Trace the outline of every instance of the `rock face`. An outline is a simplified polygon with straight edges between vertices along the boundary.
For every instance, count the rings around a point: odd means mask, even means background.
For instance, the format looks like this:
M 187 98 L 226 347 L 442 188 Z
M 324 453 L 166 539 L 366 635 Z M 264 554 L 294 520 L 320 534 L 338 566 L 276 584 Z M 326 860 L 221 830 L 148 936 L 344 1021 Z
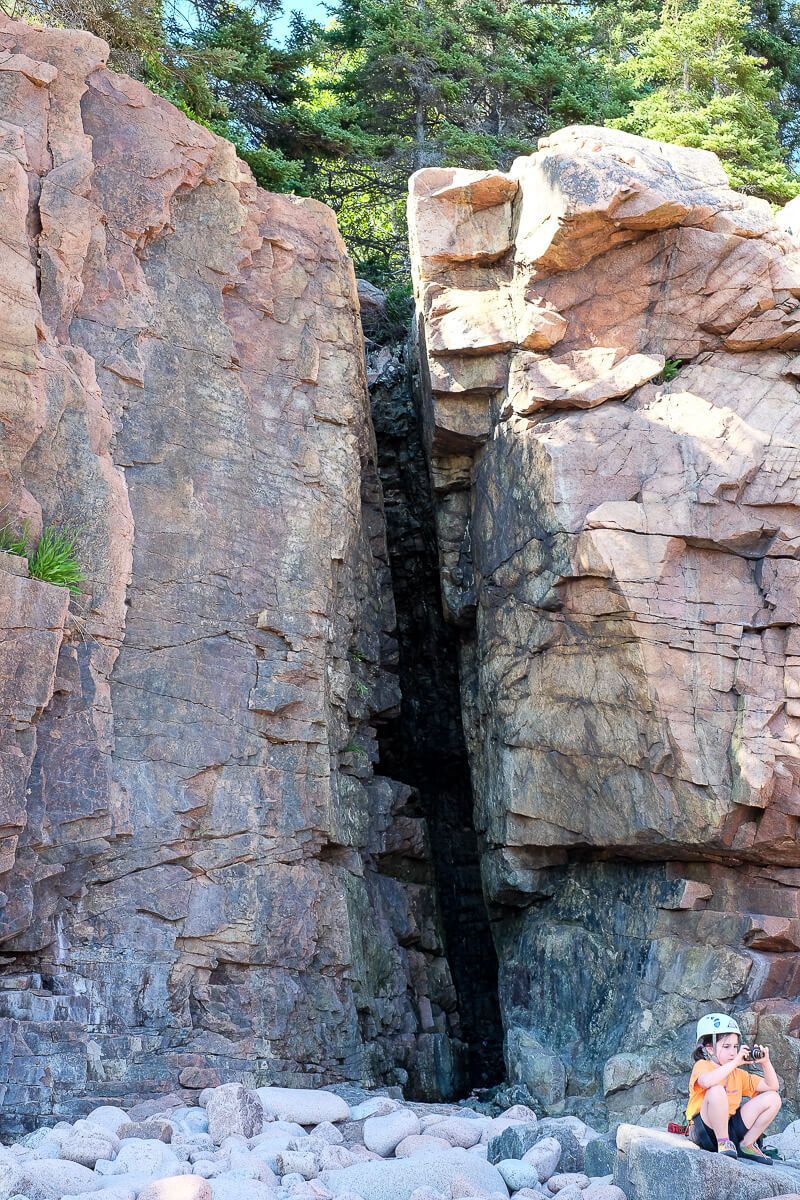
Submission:
M 106 45 L 84 32 L 42 30 L 0 18 L 0 253 L 4 302 L 0 319 L 0 513 L 11 525 L 67 522 L 79 527 L 86 595 L 68 610 L 66 591 L 26 578 L 22 559 L 0 561 L 0 798 L 3 824 L 0 1000 L 2 1113 L 8 1129 L 82 1103 L 204 1087 L 234 1078 L 249 1085 L 354 1080 L 453 1089 L 459 1062 L 458 1025 L 421 819 L 407 813 L 410 788 L 373 774 L 377 725 L 398 709 L 394 620 L 353 274 L 330 212 L 315 202 L 263 193 L 228 145 L 131 80 L 105 70 Z
M 462 705 L 482 847 L 483 880 L 495 917 L 507 1068 L 552 1110 L 664 1124 L 682 1108 L 696 1019 L 706 1010 L 734 1010 L 749 1035 L 772 1045 L 791 1109 L 797 1110 L 800 943 L 800 748 L 799 507 L 800 249 L 763 203 L 729 191 L 716 157 L 606 130 L 573 127 L 541 141 L 539 154 L 517 160 L 508 176 L 428 169 L 413 176 L 409 211 L 426 394 L 427 447 L 435 494 L 443 602 L 448 619 L 461 629 Z

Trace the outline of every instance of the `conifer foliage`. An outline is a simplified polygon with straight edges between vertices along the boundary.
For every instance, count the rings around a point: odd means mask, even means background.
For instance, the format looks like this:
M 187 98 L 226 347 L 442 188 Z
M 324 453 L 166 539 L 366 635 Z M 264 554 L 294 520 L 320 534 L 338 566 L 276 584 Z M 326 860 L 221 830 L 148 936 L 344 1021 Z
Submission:
M 694 6 L 682 6 L 678 0 L 666 3 L 659 26 L 639 39 L 637 53 L 625 61 L 620 68 L 641 90 L 626 116 L 613 122 L 619 127 L 660 140 L 711 150 L 720 157 L 733 187 L 782 203 L 798 189 L 786 165 L 779 141 L 778 103 L 779 93 L 775 73 L 768 70 L 766 60 L 747 51 L 746 44 L 752 14 L 744 0 L 701 0 Z
M 574 122 L 600 122 L 623 109 L 622 97 L 630 85 L 608 72 L 592 46 L 591 25 L 585 14 L 553 5 L 537 5 L 518 0 L 336 0 L 333 21 L 320 33 L 317 45 L 327 73 L 320 95 L 324 94 L 327 117 L 351 137 L 355 150 L 346 173 L 322 170 L 310 187 L 337 210 L 348 246 L 371 259 L 372 274 L 391 274 L 397 251 L 405 245 L 403 209 L 409 174 L 431 164 L 506 169 L 516 155 L 533 152 L 538 137 L 553 128 Z M 373 221 L 379 210 L 384 226 L 377 232 Z
M 234 141 L 263 186 L 317 197 L 333 205 L 358 270 L 380 284 L 396 279 L 407 269 L 404 206 L 408 175 L 422 166 L 441 165 L 507 169 L 516 155 L 532 152 L 541 134 L 570 123 L 610 124 L 652 137 L 712 150 L 720 156 L 733 186 L 780 204 L 799 191 L 794 166 L 800 156 L 800 0 L 703 0 L 641 0 L 326 0 L 326 17 L 318 22 L 294 16 L 290 37 L 279 42 L 273 33 L 282 0 L 0 0 L 0 7 L 15 15 L 91 29 L 111 42 L 113 66 L 139 76 L 196 119 Z

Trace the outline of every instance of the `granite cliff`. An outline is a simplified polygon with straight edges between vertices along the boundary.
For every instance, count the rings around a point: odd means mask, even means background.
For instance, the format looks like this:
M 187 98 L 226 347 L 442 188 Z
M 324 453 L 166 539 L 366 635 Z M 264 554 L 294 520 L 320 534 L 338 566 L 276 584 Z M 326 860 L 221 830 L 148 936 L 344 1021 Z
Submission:
M 228 145 L 134 81 L 105 70 L 106 45 L 83 32 L 44 30 L 0 20 L 0 431 L 0 523 L 78 527 L 86 585 L 70 606 L 67 590 L 28 577 L 23 558 L 0 555 L 1 839 L 0 1095 L 6 1129 L 105 1100 L 200 1089 L 230 1078 L 289 1085 L 356 1079 L 436 1096 L 458 1089 L 464 1053 L 435 891 L 427 830 L 410 787 L 374 773 L 378 728 L 399 710 L 395 621 L 353 272 L 330 211 L 319 203 L 263 193 Z
M 662 1125 L 678 1111 L 697 1014 L 708 1007 L 737 1011 L 750 1034 L 773 1045 L 793 1116 L 798 1112 L 800 921 L 800 636 L 798 632 L 800 255 L 788 221 L 729 189 L 715 157 L 605 130 L 565 129 L 506 174 L 427 169 L 412 178 L 410 218 L 418 316 L 415 348 L 369 347 L 370 415 L 356 282 L 331 212 L 316 202 L 262 192 L 231 147 L 134 81 L 106 70 L 107 46 L 84 32 L 44 30 L 0 19 L 0 526 L 78 528 L 85 580 L 80 597 L 30 576 L 23 557 L 0 554 L 0 1095 L 5 1129 L 172 1092 L 174 1106 L 219 1083 L 403 1085 L 414 1097 L 449 1098 L 498 1071 L 497 971 L 507 1073 L 551 1112 Z
M 425 169 L 411 180 L 410 220 L 425 388 L 426 439 L 435 494 L 442 593 L 448 618 L 460 631 L 461 695 L 486 890 L 498 948 L 507 1069 L 553 1110 L 663 1124 L 678 1114 L 697 1016 L 706 1010 L 735 1010 L 750 1036 L 772 1044 L 792 1110 L 798 1106 L 800 925 L 800 688 L 798 446 L 800 442 L 800 251 L 765 203 L 730 191 L 716 157 L 607 130 L 574 127 L 547 138 L 507 174 Z

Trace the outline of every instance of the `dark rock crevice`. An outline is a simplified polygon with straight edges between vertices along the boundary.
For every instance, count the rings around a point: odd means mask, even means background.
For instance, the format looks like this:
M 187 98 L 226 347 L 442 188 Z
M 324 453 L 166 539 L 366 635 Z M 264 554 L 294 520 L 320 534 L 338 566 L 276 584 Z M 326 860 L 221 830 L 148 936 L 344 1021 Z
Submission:
M 372 416 L 376 434 L 397 625 L 402 711 L 379 730 L 380 770 L 413 787 L 428 823 L 449 961 L 458 995 L 462 1035 L 469 1048 L 469 1086 L 487 1086 L 503 1078 L 502 1035 L 497 988 L 498 964 L 481 884 L 478 838 L 473 820 L 473 797 L 461 719 L 457 630 L 443 619 L 431 487 L 423 448 L 421 412 L 415 395 L 414 358 L 408 345 L 400 341 L 383 346 L 368 341 L 367 350 Z

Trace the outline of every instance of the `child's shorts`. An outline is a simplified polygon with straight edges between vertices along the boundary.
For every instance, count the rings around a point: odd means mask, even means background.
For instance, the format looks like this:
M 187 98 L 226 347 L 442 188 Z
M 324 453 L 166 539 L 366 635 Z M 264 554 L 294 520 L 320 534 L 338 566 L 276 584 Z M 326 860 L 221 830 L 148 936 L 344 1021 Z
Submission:
M 716 1153 L 718 1147 L 717 1138 L 713 1130 L 704 1121 L 699 1113 L 691 1119 L 688 1136 L 699 1148 Z M 737 1149 L 748 1129 L 742 1117 L 740 1109 L 737 1109 L 735 1113 L 729 1117 L 729 1137 L 734 1143 Z

